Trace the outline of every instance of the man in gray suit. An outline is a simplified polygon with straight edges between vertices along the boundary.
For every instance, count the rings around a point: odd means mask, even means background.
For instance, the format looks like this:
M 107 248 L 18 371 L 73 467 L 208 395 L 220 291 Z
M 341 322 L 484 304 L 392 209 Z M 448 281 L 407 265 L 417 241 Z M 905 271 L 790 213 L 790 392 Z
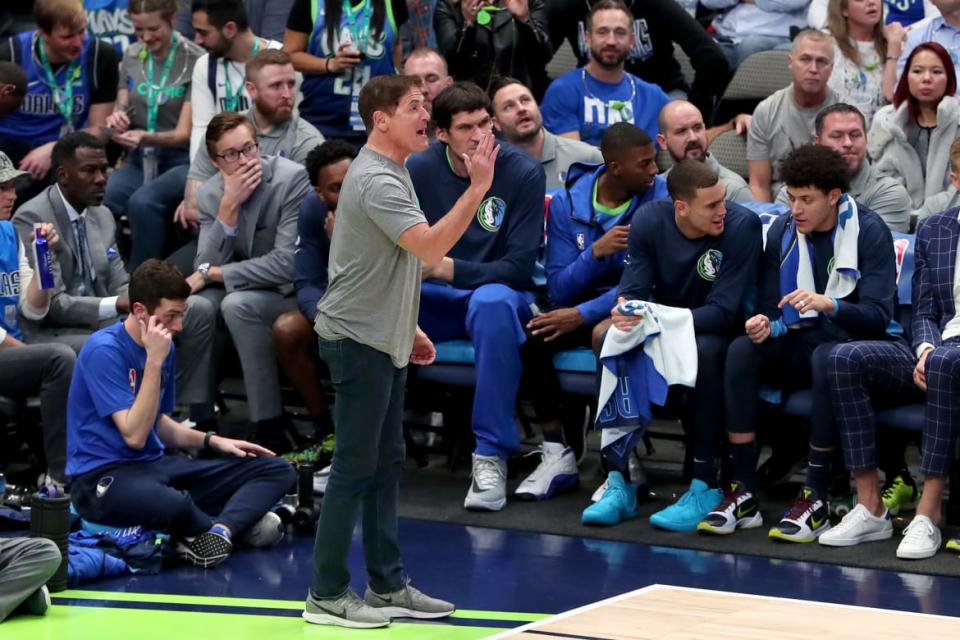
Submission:
M 200 187 L 197 198 L 200 217 L 200 232 L 194 273 L 187 278 L 193 292 L 190 301 L 203 300 L 222 316 L 240 356 L 251 420 L 257 424 L 257 437 L 262 444 L 278 452 L 291 449 L 284 433 L 293 433 L 283 414 L 276 355 L 271 338 L 271 328 L 278 315 L 298 308 L 293 291 L 294 256 L 299 205 L 312 189 L 303 166 L 278 156 L 260 156 L 253 126 L 245 115 L 226 112 L 214 116 L 207 128 L 205 145 L 219 172 Z
M 29 343 L 60 342 L 68 345 L 78 352 L 92 332 L 112 323 L 121 315 L 129 313 L 127 290 L 129 277 L 115 244 L 115 222 L 110 210 L 103 205 L 108 167 L 104 144 L 92 135 L 81 130 L 62 137 L 55 145 L 52 154 L 52 168 L 56 182 L 19 208 L 13 220 L 22 243 L 28 247 L 35 224 L 52 223 L 61 240 L 52 256 L 54 281 L 48 314 L 39 322 L 23 318 L 22 329 Z M 212 324 L 188 309 L 177 350 L 177 398 L 185 404 L 210 406 L 213 400 L 211 361 L 214 330 Z M 36 269 L 33 252 L 27 251 L 32 269 Z

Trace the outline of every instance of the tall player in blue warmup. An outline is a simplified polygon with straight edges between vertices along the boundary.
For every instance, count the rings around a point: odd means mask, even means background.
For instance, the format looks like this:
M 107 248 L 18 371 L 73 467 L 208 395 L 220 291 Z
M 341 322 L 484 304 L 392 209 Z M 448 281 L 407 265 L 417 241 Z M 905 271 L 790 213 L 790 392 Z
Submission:
M 608 316 L 617 296 L 616 289 L 622 274 L 631 219 L 641 205 L 667 196 L 666 180 L 657 175 L 656 150 L 652 139 L 642 129 L 627 123 L 617 123 L 604 132 L 600 148 L 606 163 L 599 165 L 574 163 L 567 172 L 567 187 L 550 201 L 546 254 L 547 287 L 551 309 L 532 318 L 526 325 L 532 336 L 526 344 L 525 375 L 544 435 L 541 464 L 517 487 L 516 496 L 523 499 L 545 500 L 561 489 L 577 487 L 577 465 L 575 451 L 564 443 L 561 417 L 565 407 L 556 400 L 563 397 L 552 361 L 553 354 L 563 350 L 590 345 L 592 328 Z
M 81 1 L 36 0 L 33 14 L 39 28 L 0 42 L 0 59 L 15 62 L 24 68 L 28 77 L 28 92 L 18 110 L 0 118 L 0 146 L 21 169 L 29 172 L 39 181 L 49 174 L 53 144 L 67 132 L 87 127 L 96 135 L 112 111 L 117 92 L 120 61 L 113 47 L 86 34 L 86 15 Z
M 745 322 L 746 335 L 735 339 L 728 352 L 725 373 L 726 415 L 732 465 L 731 485 L 724 488 L 725 500 L 697 526 L 703 532 L 722 534 L 763 524 L 755 496 L 757 449 L 754 426 L 760 384 L 775 381 L 785 390 L 813 388 L 808 478 L 804 488 L 778 524 L 770 530 L 770 537 L 793 542 L 810 542 L 829 527 L 826 496 L 835 433 L 826 364 L 835 345 L 850 340 L 899 340 L 899 327 L 889 336 L 896 291 L 894 250 L 889 229 L 877 214 L 855 202 L 849 194 L 849 171 L 839 153 L 822 145 L 806 145 L 791 152 L 780 165 L 791 204 L 791 215 L 776 219 L 769 230 L 759 275 L 757 313 Z
M 498 511 L 505 505 L 506 459 L 520 447 L 513 414 L 522 371 L 520 349 L 525 340 L 524 324 L 531 318 L 534 286 L 533 272 L 544 224 L 545 175 L 540 163 L 518 148 L 502 142 L 492 183 L 465 234 L 441 262 L 424 266 L 419 324 L 434 341 L 470 339 L 475 347 L 477 380 L 472 422 L 477 445 L 473 458 L 473 481 L 465 501 L 465 508 Z M 431 225 L 441 218 L 470 185 L 463 156 L 473 153 L 483 136 L 492 130 L 492 106 L 485 92 L 473 83 L 456 83 L 439 94 L 433 101 L 432 118 L 439 142 L 409 159 L 407 165 L 422 209 Z
M 695 387 L 687 394 L 682 418 L 693 448 L 693 478 L 690 488 L 676 503 L 652 515 L 649 521 L 660 528 L 677 531 L 694 531 L 702 518 L 719 504 L 722 496 L 717 487 L 716 457 L 722 429 L 719 410 L 723 405 L 723 362 L 731 338 L 740 325 L 745 295 L 753 287 L 762 243 L 760 217 L 737 204 L 724 202 L 725 188 L 715 171 L 697 160 L 685 160 L 675 165 L 666 180 L 671 199 L 647 204 L 633 216 L 629 241 L 629 256 L 619 288 L 619 300 L 646 300 L 673 307 L 688 308 L 692 312 L 698 362 Z M 593 508 L 610 512 L 622 519 L 636 514 L 636 485 L 623 486 L 628 472 L 627 455 L 604 455 L 609 472 L 606 492 Z M 640 319 L 623 315 L 614 307 L 612 321 L 620 329 L 629 329 Z M 594 331 L 595 351 L 612 322 L 606 319 Z M 618 522 L 618 517 L 606 518 L 606 524 Z M 629 445 L 621 450 L 628 452 L 633 448 Z
M 295 68 L 305 74 L 302 85 L 303 99 L 299 105 L 300 115 L 320 130 L 327 139 L 344 139 L 360 147 L 367 136 L 359 111 L 359 91 L 372 77 L 395 74 L 403 61 L 399 28 L 407 19 L 406 3 L 400 0 L 294 0 L 284 37 L 284 50 L 291 55 Z

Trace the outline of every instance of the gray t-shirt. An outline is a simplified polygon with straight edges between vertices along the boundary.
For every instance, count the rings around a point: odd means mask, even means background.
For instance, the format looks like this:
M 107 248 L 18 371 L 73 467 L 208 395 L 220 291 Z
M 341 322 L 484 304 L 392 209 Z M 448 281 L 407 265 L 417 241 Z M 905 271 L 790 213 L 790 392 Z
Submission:
M 324 141 L 324 137 L 312 124 L 301 118 L 295 113 L 291 119 L 274 127 L 267 133 L 262 132 L 258 127 L 251 109 L 244 113 L 253 126 L 258 145 L 258 151 L 261 156 L 276 155 L 289 159 L 300 164 L 305 164 L 306 158 L 310 151 Z M 210 158 L 205 144 L 201 144 L 190 166 L 187 179 L 204 182 L 216 174 L 217 170 Z
M 794 149 L 812 141 L 816 115 L 824 108 L 838 102 L 839 98 L 832 89 L 828 89 L 826 99 L 819 105 L 812 108 L 802 109 L 796 105 L 793 94 L 793 84 L 774 93 L 760 103 L 755 109 L 749 131 L 747 142 L 747 160 L 769 160 L 772 164 L 772 180 L 779 180 L 779 162 Z
M 170 131 L 176 128 L 184 101 L 189 101 L 193 68 L 196 61 L 204 52 L 202 48 L 182 36 L 174 34 L 178 41 L 169 74 L 160 99 L 157 121 L 157 132 Z M 133 129 L 147 129 L 147 90 L 151 82 L 146 73 L 149 63 L 147 59 L 148 54 L 143 43 L 139 41 L 132 44 L 125 50 L 121 65 L 121 78 L 120 87 L 129 90 L 129 103 L 132 108 L 131 123 Z M 155 61 L 153 63 L 152 83 L 157 86 L 162 78 L 165 61 Z
M 328 288 L 318 304 L 315 331 L 324 339 L 348 338 L 390 355 L 394 365 L 399 368 L 407 365 L 412 349 L 419 309 L 421 276 L 421 264 L 418 258 L 398 245 L 397 241 L 404 231 L 427 220 L 419 208 L 410 175 L 405 168 L 364 146 L 349 168 L 341 190 L 328 264 Z

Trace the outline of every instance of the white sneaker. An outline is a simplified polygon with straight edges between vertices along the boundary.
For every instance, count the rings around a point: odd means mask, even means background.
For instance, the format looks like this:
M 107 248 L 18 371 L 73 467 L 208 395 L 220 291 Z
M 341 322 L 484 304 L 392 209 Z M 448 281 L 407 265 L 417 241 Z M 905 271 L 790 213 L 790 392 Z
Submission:
M 496 511 L 502 510 L 506 502 L 506 461 L 496 456 L 485 456 L 474 453 L 473 456 L 471 485 L 464 502 L 464 508 L 469 510 Z
M 852 546 L 865 542 L 885 540 L 891 538 L 893 534 L 892 522 L 888 511 L 881 517 L 874 516 L 864 505 L 858 503 L 838 524 L 819 536 L 818 540 L 821 545 L 836 547 L 843 547 Z
M 332 463 L 319 471 L 315 471 L 313 478 L 313 487 L 314 493 L 321 496 L 325 494 L 326 489 L 329 479 L 332 467 Z
M 903 532 L 903 538 L 898 546 L 896 554 L 899 559 L 923 559 L 933 557 L 938 552 L 942 542 L 940 530 L 929 517 L 922 515 L 916 515 Z
M 572 448 L 567 447 L 560 443 L 544 442 L 541 447 L 541 462 L 533 472 L 521 482 L 515 492 L 516 497 L 523 500 L 546 500 L 561 492 L 576 490 L 579 486 L 579 477 L 576 458 Z
M 241 539 L 241 543 L 245 546 L 254 547 L 265 547 L 272 546 L 279 542 L 284 536 L 284 526 L 282 520 L 276 513 L 271 512 L 267 512 L 253 526 L 244 533 Z

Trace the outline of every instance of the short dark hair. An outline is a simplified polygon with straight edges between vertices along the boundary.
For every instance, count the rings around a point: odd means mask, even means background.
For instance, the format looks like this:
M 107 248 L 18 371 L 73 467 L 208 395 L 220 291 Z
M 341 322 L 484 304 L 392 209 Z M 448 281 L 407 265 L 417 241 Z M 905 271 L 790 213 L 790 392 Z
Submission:
M 866 134 L 867 128 L 864 114 L 856 107 L 846 103 L 836 103 L 825 108 L 818 112 L 815 121 L 815 132 L 818 137 L 822 135 L 825 121 L 828 116 L 832 114 L 855 114 L 859 116 L 864 131 Z
M 630 18 L 632 27 L 633 15 L 631 10 L 623 0 L 600 0 L 591 6 L 585 21 L 585 27 L 588 32 L 591 30 L 594 16 L 600 11 L 613 10 L 618 10 L 623 12 Z
M 51 156 L 51 171 L 55 174 L 58 168 L 68 161 L 74 159 L 77 149 L 82 147 L 101 150 L 105 150 L 105 145 L 100 139 L 86 131 L 81 130 L 70 133 L 62 137 L 55 143 Z
M 25 70 L 18 64 L 8 61 L 0 61 L 0 85 L 13 85 L 15 88 L 15 95 L 20 96 L 26 95 L 28 82 Z
M 207 126 L 205 137 L 205 145 L 211 161 L 213 161 L 215 156 L 215 144 L 223 135 L 232 130 L 241 126 L 247 126 L 256 140 L 256 133 L 251 123 L 246 115 L 234 112 L 222 112 L 215 115 L 211 120 Z
M 698 189 L 713 187 L 719 182 L 719 174 L 703 162 L 693 159 L 684 159 L 674 165 L 667 177 L 667 188 L 671 198 L 688 202 L 696 198 Z
M 292 61 L 289 54 L 281 49 L 268 48 L 260 51 L 245 63 L 245 79 L 252 82 L 253 77 L 266 66 L 271 65 L 292 65 Z
M 340 161 L 344 159 L 355 159 L 358 154 L 357 147 L 343 140 L 332 139 L 326 141 L 312 149 L 308 154 L 305 161 L 305 166 L 310 181 L 313 186 L 317 186 L 320 172 L 326 166 Z
M 507 76 L 497 76 L 493 78 L 488 90 L 488 96 L 492 104 L 497 93 L 502 89 L 508 86 L 516 84 L 527 87 L 524 83 L 515 78 Z
M 822 145 L 808 144 L 794 149 L 782 160 L 779 170 L 780 179 L 789 187 L 813 187 L 825 193 L 835 189 L 845 192 L 849 190 L 850 175 L 847 163 L 840 154 L 831 148 Z
M 192 14 L 202 10 L 207 14 L 209 23 L 218 29 L 222 29 L 228 22 L 234 22 L 238 29 L 242 31 L 249 29 L 249 21 L 246 8 L 242 0 L 193 0 L 191 7 Z
M 434 128 L 448 130 L 451 125 L 453 117 L 458 113 L 465 112 L 470 112 L 483 109 L 492 115 L 492 105 L 489 97 L 477 84 L 467 81 L 463 81 L 454 83 L 443 90 L 433 99 L 432 108 L 432 117 Z
M 33 6 L 33 17 L 40 31 L 50 34 L 57 25 L 64 25 L 78 28 L 86 18 L 84 7 L 82 0 L 36 0 Z
M 412 89 L 422 87 L 422 81 L 418 76 L 406 75 L 382 75 L 370 79 L 362 88 L 358 100 L 358 108 L 367 133 L 371 132 L 373 128 L 373 115 L 375 111 L 383 111 L 392 115 L 398 106 L 401 99 Z
M 618 122 L 607 128 L 604 132 L 601 139 L 600 150 L 606 164 L 613 161 L 615 157 L 626 151 L 653 144 L 653 139 L 642 129 L 633 124 L 624 122 Z
M 150 313 L 161 303 L 162 299 L 175 300 L 185 300 L 191 295 L 191 289 L 183 275 L 177 267 L 170 263 L 156 259 L 148 259 L 139 266 L 133 273 L 129 281 L 128 294 L 130 305 L 138 302 L 144 305 Z

